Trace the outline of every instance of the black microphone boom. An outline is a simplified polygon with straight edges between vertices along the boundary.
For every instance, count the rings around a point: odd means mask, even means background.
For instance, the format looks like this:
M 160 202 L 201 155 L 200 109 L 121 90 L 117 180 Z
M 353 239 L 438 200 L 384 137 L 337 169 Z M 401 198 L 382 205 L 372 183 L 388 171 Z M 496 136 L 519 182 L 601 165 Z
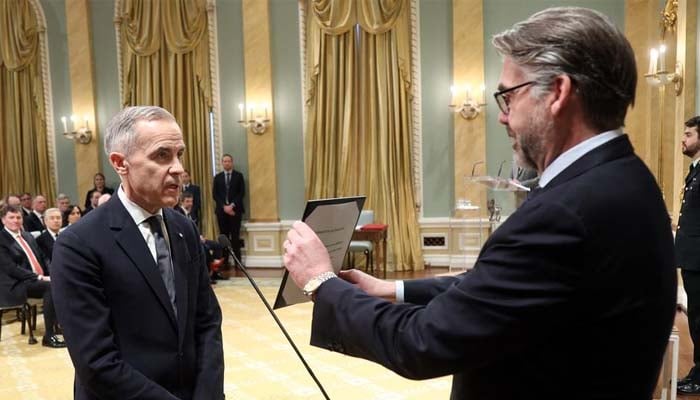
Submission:
M 250 282 L 267 309 L 277 324 L 310 375 L 319 388 L 326 400 L 330 400 L 328 395 L 310 367 L 307 363 L 290 336 L 262 293 L 258 286 L 249 274 L 247 270 L 236 256 L 232 249 L 230 241 L 227 236 L 222 234 L 218 238 L 218 243 L 226 248 L 235 261 L 238 266 Z

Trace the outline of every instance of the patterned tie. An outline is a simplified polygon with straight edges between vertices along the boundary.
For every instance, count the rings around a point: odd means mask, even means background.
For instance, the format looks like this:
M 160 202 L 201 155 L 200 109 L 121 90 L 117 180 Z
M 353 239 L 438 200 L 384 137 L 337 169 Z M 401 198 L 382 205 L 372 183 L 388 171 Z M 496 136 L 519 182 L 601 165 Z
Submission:
M 23 238 L 20 233 L 17 237 L 18 241 L 25 252 L 28 256 L 32 268 L 37 275 L 44 275 L 44 271 L 39 262 L 36 258 L 34 253 L 28 244 Z
M 164 237 L 159 216 L 155 215 L 146 219 L 146 221 L 149 225 L 155 241 L 158 268 L 164 283 L 176 316 L 177 318 L 177 310 L 175 304 L 175 292 L 173 268 L 169 249 Z

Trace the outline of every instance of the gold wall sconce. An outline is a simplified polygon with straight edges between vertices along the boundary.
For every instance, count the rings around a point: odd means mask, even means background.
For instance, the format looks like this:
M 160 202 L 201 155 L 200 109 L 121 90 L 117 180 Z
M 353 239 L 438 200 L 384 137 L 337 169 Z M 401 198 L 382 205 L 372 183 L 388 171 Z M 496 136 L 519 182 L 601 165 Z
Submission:
M 473 95 L 471 86 L 467 85 L 464 90 L 465 96 L 462 101 L 458 100 L 459 96 L 458 93 L 460 89 L 456 86 L 451 86 L 451 104 L 448 106 L 450 110 L 461 115 L 464 119 L 471 120 L 475 119 L 482 111 L 482 108 L 486 107 L 485 98 L 485 86 L 482 84 L 480 88 L 480 92 L 476 98 Z
M 73 140 L 81 144 L 87 144 L 91 142 L 92 136 L 92 132 L 89 127 L 89 116 L 85 115 L 83 119 L 83 126 L 78 128 L 78 118 L 74 115 L 70 115 L 71 130 L 68 129 L 68 119 L 66 116 L 62 116 L 61 118 L 63 129 L 63 136 L 69 140 Z
M 683 87 L 683 65 L 679 62 L 675 62 L 675 67 L 673 71 L 669 71 L 666 66 L 666 45 L 662 45 L 657 48 L 652 48 L 650 51 L 649 66 L 647 74 L 644 75 L 648 84 L 657 87 L 673 83 L 676 95 L 678 96 L 682 93 Z
M 268 116 L 268 105 L 264 104 L 256 107 L 256 103 L 248 103 L 247 112 L 243 103 L 238 105 L 239 111 L 239 119 L 237 122 L 246 129 L 250 128 L 252 133 L 259 135 L 263 135 L 270 124 L 271 120 Z

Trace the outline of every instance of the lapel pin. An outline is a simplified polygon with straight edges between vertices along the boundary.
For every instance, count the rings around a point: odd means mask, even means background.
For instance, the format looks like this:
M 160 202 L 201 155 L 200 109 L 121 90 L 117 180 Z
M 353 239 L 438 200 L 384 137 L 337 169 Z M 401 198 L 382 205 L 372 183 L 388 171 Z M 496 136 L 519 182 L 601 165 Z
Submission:
M 179 237 L 183 238 L 184 237 L 182 233 L 178 232 Z

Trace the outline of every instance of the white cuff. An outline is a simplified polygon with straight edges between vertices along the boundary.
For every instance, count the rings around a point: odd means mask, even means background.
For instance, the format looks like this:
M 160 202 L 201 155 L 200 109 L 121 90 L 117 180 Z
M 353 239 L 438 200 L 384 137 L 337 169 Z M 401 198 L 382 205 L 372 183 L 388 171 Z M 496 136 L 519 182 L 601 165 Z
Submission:
M 403 303 L 404 301 L 404 281 L 402 280 L 396 280 L 395 283 L 395 292 L 396 302 L 399 303 Z

